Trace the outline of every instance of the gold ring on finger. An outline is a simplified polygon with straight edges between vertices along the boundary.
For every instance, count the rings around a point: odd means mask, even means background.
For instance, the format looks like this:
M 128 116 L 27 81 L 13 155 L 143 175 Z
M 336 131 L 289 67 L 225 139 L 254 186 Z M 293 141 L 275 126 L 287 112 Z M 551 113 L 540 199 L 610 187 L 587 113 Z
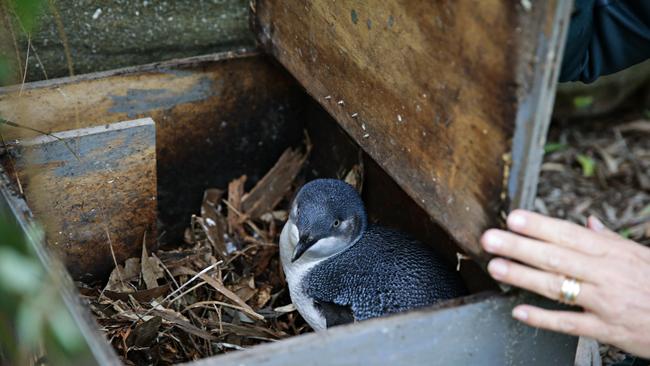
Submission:
M 581 290 L 581 285 L 580 281 L 574 278 L 565 278 L 562 283 L 560 291 L 560 300 L 565 303 L 572 305 L 576 303 L 576 300 Z

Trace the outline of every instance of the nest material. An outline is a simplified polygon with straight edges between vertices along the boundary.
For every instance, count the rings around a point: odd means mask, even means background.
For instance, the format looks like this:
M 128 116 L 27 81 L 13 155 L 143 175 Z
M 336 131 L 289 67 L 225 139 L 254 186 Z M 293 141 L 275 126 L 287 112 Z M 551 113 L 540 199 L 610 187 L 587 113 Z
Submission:
M 148 253 L 144 242 L 141 258 L 129 258 L 123 265 L 116 265 L 106 285 L 94 287 L 82 286 L 80 290 L 87 300 L 103 331 L 125 364 L 172 364 L 190 361 L 248 347 L 263 342 L 273 341 L 300 334 L 310 330 L 291 305 L 279 258 L 278 238 L 282 225 L 287 217 L 287 208 L 294 184 L 308 154 L 287 148 L 275 165 L 247 194 L 244 190 L 246 175 L 234 180 L 227 187 L 227 201 L 223 189 L 207 189 L 198 216 L 191 216 L 191 224 L 185 234 L 185 243 L 175 250 L 164 250 Z
M 538 187 L 538 197 L 535 203 L 536 210 L 542 213 L 584 224 L 589 215 L 596 215 L 611 229 L 626 237 L 646 245 L 650 244 L 650 121 L 640 119 L 622 123 L 604 122 L 574 125 L 563 128 L 556 127 L 551 130 Z

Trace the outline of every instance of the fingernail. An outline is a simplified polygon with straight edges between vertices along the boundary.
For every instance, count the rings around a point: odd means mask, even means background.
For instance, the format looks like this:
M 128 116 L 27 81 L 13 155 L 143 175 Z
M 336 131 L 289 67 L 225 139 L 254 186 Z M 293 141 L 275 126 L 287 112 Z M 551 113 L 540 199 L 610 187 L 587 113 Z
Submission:
M 508 268 L 506 262 L 502 259 L 497 258 L 490 261 L 488 265 L 488 270 L 493 277 L 496 278 L 500 278 L 506 275 L 508 271 Z
M 528 312 L 524 309 L 520 307 L 515 307 L 512 312 L 512 316 L 516 319 L 523 321 L 527 320 L 528 316 Z
M 487 232 L 484 236 L 484 245 L 485 249 L 489 252 L 493 252 L 498 250 L 498 249 L 502 247 L 502 241 L 498 233 L 491 231 Z
M 525 227 L 526 221 L 525 217 L 520 213 L 512 213 L 508 216 L 507 220 L 508 226 L 513 229 L 521 229 Z
M 588 218 L 589 222 L 589 228 L 595 231 L 601 231 L 605 229 L 605 227 L 603 223 L 596 217 L 595 216 L 591 216 Z

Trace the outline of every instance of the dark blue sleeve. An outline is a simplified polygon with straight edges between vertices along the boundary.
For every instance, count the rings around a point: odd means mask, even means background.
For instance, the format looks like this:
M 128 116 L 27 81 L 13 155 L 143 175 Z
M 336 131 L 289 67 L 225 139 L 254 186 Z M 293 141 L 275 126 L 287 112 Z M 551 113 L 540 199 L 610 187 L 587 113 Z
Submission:
M 610 74 L 638 63 L 650 58 L 650 0 L 576 0 L 569 30 L 560 77 L 560 81 L 581 81 L 587 83 L 593 82 L 600 76 Z

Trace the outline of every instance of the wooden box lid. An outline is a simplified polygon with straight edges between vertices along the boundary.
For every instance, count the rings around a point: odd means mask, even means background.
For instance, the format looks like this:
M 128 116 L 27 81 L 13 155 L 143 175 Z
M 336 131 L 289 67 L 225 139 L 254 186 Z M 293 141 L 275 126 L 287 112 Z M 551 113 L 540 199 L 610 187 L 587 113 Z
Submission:
M 352 1 L 258 0 L 251 4 L 253 27 L 262 46 L 286 67 L 313 97 L 331 114 L 359 145 L 473 257 L 483 263 L 486 258 L 477 240 L 486 228 L 498 225 L 511 208 L 532 206 L 570 10 L 571 1 L 559 0 L 544 2 L 487 0 L 483 1 Z

